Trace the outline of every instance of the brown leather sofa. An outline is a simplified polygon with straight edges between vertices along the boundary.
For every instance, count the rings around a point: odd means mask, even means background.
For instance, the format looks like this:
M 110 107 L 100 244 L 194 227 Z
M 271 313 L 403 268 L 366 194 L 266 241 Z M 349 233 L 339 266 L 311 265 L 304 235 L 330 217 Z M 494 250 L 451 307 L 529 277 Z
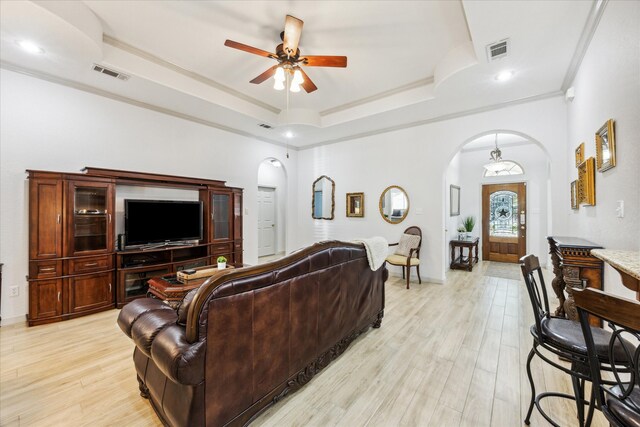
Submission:
M 332 241 L 316 244 L 272 263 L 227 271 L 206 281 L 197 291 L 189 293 L 177 312 L 157 299 L 145 298 L 130 303 L 122 309 L 118 319 L 119 326 L 136 344 L 133 357 L 142 396 L 149 399 L 154 409 L 164 424 L 174 426 L 204 426 L 247 425 L 266 408 L 307 383 L 314 375 L 342 353 L 355 338 L 370 327 L 380 327 L 384 305 L 384 286 L 388 273 L 384 265 L 376 271 L 370 270 L 363 245 Z

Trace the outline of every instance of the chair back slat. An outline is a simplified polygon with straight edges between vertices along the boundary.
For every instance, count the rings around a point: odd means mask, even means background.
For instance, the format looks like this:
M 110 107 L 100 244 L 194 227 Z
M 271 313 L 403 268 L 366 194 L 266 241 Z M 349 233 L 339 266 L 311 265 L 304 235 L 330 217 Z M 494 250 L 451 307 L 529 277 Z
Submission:
M 550 312 L 549 307 L 548 298 L 543 277 L 538 258 L 530 254 L 520 259 L 521 268 L 526 287 L 529 295 L 533 310 L 538 337 L 542 340 L 543 336 L 541 329 L 541 322 L 543 318 L 548 317 Z
M 588 288 L 573 293 L 587 347 L 593 385 L 598 389 L 597 397 L 599 405 L 603 408 L 604 415 L 610 419 L 617 416 L 609 408 L 605 394 L 625 405 L 628 410 L 634 412 L 640 416 L 640 405 L 628 398 L 634 390 L 640 389 L 640 302 L 635 301 L 609 294 L 593 288 Z M 600 366 L 589 321 L 589 314 L 596 315 L 608 321 L 612 332 L 608 348 L 610 368 L 617 384 L 616 389 L 604 384 L 601 374 Z

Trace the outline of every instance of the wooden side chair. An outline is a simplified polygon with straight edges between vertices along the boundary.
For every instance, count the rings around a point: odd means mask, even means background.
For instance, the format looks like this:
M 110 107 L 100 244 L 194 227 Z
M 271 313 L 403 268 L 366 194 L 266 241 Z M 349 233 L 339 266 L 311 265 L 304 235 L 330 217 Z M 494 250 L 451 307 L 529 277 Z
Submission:
M 632 342 L 637 344 L 640 340 L 640 302 L 608 294 L 596 289 L 588 288 L 573 293 L 583 331 L 585 336 L 593 385 L 599 406 L 612 427 L 635 427 L 640 426 L 640 347 L 633 346 Z M 603 380 L 601 373 L 602 363 L 598 354 L 598 345 L 589 326 L 589 314 L 595 315 L 609 322 L 609 326 L 613 332 L 605 349 L 609 353 L 610 365 L 608 370 L 612 370 L 615 381 Z M 624 348 L 623 352 L 616 351 L 615 348 Z
M 410 267 L 416 266 L 419 284 L 421 284 L 420 271 L 419 272 L 420 261 L 419 257 L 422 240 L 422 233 L 420 228 L 416 226 L 411 226 L 406 229 L 401 237 L 400 242 L 389 244 L 389 246 L 398 246 L 398 247 L 394 254 L 390 255 L 386 258 L 386 262 L 393 265 L 402 267 L 402 276 L 404 280 L 406 272 L 407 289 L 410 289 L 409 278 L 410 280 Z

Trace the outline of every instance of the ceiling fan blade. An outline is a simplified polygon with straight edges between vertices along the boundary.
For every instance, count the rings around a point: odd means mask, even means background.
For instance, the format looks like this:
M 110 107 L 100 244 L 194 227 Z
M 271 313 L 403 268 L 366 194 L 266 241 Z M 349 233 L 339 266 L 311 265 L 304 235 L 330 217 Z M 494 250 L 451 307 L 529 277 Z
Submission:
M 307 66 L 332 67 L 347 67 L 347 56 L 315 56 L 311 55 L 300 58 L 299 62 Z
M 307 93 L 310 93 L 316 90 L 317 90 L 317 86 L 315 85 L 304 71 L 304 70 L 300 69 L 302 75 L 304 80 L 301 86 L 302 86 Z
M 252 80 L 251 79 L 250 83 L 259 84 L 263 82 L 274 75 L 277 67 L 280 65 L 278 64 L 268 69 L 264 72 Z
M 283 42 L 283 49 L 285 53 L 291 56 L 295 56 L 297 51 L 303 25 L 303 21 L 290 15 L 286 16 L 285 24 Z
M 224 44 L 226 46 L 247 52 L 261 56 L 272 58 L 278 58 L 275 54 L 244 44 L 230 40 L 226 40 Z

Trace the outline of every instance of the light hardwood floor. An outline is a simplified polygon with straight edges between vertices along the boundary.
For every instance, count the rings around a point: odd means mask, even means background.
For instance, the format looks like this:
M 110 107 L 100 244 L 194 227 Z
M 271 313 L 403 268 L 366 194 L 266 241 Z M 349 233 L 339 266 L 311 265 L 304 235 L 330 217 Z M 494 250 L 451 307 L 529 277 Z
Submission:
M 484 276 L 489 263 L 481 262 L 472 272 L 450 271 L 445 285 L 412 283 L 408 291 L 402 279 L 392 278 L 386 284 L 386 309 L 381 328 L 369 331 L 352 344 L 350 348 L 302 389 L 266 411 L 251 425 L 258 426 L 506 426 L 521 426 L 529 401 L 529 386 L 525 369 L 526 358 L 531 346 L 529 327 L 532 322 L 531 308 L 522 281 Z M 132 359 L 133 344 L 119 329 L 115 321 L 119 310 L 110 311 L 61 323 L 30 328 L 18 324 L 0 328 L 0 425 L 5 426 L 157 426 L 161 425 L 147 401 L 139 396 Z M 534 358 L 533 369 L 538 390 L 558 390 L 571 393 L 571 386 L 567 376 Z M 568 402 L 548 401 L 545 405 L 562 426 L 577 425 L 574 406 Z M 535 410 L 531 426 L 548 425 Z M 598 412 L 593 426 L 607 425 Z

